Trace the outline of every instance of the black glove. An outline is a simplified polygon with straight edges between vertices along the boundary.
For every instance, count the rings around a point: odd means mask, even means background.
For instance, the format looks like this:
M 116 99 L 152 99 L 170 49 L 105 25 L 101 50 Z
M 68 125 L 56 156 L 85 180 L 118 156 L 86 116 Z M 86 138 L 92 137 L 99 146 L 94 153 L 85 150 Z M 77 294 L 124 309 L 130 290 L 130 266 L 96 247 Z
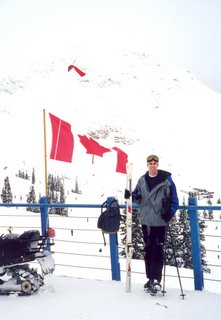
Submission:
M 125 199 L 129 199 L 131 195 L 130 191 L 127 189 L 125 189 L 124 197 Z
M 162 215 L 162 218 L 164 221 L 168 223 L 173 218 L 174 214 L 171 210 L 166 212 L 165 211 Z

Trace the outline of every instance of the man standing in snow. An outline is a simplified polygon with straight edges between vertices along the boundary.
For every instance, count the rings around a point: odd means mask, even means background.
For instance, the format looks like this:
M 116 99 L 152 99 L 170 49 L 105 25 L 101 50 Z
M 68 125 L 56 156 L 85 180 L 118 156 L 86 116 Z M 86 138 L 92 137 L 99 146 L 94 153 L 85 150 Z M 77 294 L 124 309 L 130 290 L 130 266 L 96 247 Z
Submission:
M 147 291 L 154 293 L 162 289 L 160 283 L 162 278 L 163 260 L 164 260 L 163 253 L 167 227 L 170 221 L 175 214 L 178 207 L 178 199 L 175 185 L 171 177 L 171 173 L 158 169 L 159 161 L 159 157 L 155 155 L 151 155 L 147 157 L 147 163 L 148 171 L 140 177 L 134 190 L 132 193 L 132 201 L 140 205 L 140 213 L 139 220 L 142 227 L 144 246 L 144 255 L 146 274 L 148 280 L 143 287 Z M 127 200 L 130 196 L 129 190 L 125 190 L 125 197 Z

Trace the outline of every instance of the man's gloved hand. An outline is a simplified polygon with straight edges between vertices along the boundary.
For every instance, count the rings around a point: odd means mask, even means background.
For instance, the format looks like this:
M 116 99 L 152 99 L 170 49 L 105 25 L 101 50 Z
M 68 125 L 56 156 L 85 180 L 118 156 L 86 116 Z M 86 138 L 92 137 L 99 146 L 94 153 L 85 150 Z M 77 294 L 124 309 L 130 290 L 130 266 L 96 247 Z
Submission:
M 127 189 L 125 189 L 124 197 L 125 199 L 129 199 L 131 195 L 130 191 Z
M 162 213 L 162 218 L 164 221 L 168 223 L 168 221 L 169 223 L 172 218 L 173 218 L 174 214 L 171 210 L 169 211 L 168 211 L 163 214 Z

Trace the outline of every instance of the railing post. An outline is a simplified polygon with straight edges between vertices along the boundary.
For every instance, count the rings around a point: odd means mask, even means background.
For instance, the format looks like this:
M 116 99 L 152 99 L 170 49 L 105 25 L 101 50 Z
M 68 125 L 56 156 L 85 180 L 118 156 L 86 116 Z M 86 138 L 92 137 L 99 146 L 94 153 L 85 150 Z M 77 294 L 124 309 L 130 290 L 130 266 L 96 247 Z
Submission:
M 191 232 L 192 250 L 192 255 L 194 274 L 194 280 L 195 290 L 202 290 L 204 287 L 203 271 L 202 264 L 201 250 L 200 239 L 200 232 L 198 218 L 198 211 L 195 209 L 189 209 L 190 225 Z M 192 205 L 197 206 L 197 199 L 194 197 L 189 197 L 189 203 L 190 207 Z
M 110 245 L 111 266 L 112 274 L 112 280 L 120 281 L 121 280 L 120 275 L 120 268 L 119 257 L 118 246 L 117 237 L 117 233 L 113 234 L 111 234 L 109 235 Z M 108 197 L 107 199 L 107 203 L 113 201 L 114 197 Z
M 46 233 L 49 227 L 48 211 L 48 207 L 46 206 L 42 206 L 44 207 L 40 207 L 41 215 L 41 226 L 42 236 L 46 236 Z M 40 204 L 48 204 L 48 197 L 41 197 L 39 201 Z M 46 248 L 49 252 L 50 251 L 50 247 L 47 243 Z
M 117 232 L 116 234 L 111 234 L 109 235 L 110 239 L 110 246 L 111 264 L 112 276 L 112 280 L 120 281 L 121 280 L 120 273 L 119 253 L 118 252 L 117 236 Z

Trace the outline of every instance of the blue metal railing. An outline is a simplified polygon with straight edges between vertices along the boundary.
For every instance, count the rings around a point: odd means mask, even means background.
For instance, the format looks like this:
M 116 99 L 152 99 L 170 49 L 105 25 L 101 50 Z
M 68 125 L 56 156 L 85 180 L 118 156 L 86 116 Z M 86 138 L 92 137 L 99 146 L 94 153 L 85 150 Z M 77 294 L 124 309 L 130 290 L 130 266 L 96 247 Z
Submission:
M 221 206 L 198 206 L 196 197 L 189 197 L 188 205 L 179 206 L 177 210 L 187 210 L 189 211 L 191 235 L 192 247 L 192 254 L 195 290 L 203 290 L 204 286 L 203 270 L 201 253 L 200 234 L 198 216 L 198 210 L 221 210 Z M 0 208 L 1 206 L 8 207 L 39 207 L 41 212 L 41 227 L 42 235 L 45 235 L 49 227 L 48 208 L 101 208 L 101 204 L 48 204 L 48 197 L 42 197 L 39 202 L 35 204 L 26 203 L 0 203 Z M 110 234 L 110 250 L 111 264 L 112 280 L 120 281 L 120 269 L 118 247 L 116 236 L 114 234 Z M 125 209 L 127 205 L 120 205 L 120 209 Z M 139 205 L 133 205 L 133 208 L 139 208 Z M 47 250 L 50 250 L 49 246 Z

